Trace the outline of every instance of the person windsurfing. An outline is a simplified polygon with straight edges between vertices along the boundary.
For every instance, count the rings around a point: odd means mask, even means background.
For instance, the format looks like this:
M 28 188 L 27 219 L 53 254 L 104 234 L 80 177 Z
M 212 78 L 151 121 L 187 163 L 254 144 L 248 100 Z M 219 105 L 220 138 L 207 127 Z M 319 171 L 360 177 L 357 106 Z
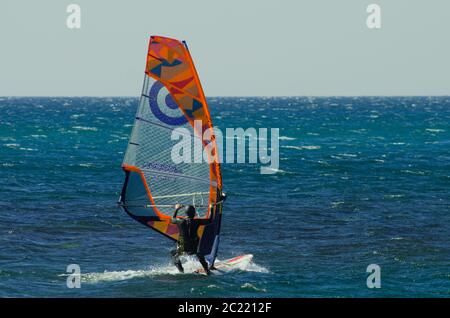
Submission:
M 186 212 L 187 218 L 177 218 L 178 211 L 184 206 L 180 204 L 175 204 L 175 211 L 171 219 L 171 223 L 176 224 L 179 230 L 179 237 L 176 248 L 171 251 L 172 259 L 175 265 L 180 272 L 184 272 L 184 270 L 180 258 L 180 256 L 184 254 L 191 255 L 196 255 L 207 275 L 210 275 L 210 269 L 205 259 L 205 256 L 198 251 L 199 238 L 197 233 L 199 226 L 210 224 L 213 218 L 205 219 L 195 219 L 196 211 L 195 207 L 191 205 L 187 205 Z

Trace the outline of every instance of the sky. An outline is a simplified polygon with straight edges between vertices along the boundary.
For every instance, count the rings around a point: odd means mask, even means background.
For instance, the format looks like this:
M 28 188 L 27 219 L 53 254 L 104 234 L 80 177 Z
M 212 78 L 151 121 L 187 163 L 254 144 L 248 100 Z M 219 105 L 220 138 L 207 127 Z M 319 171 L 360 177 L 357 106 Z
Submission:
M 0 96 L 139 96 L 142 85 L 149 35 L 160 35 L 186 40 L 194 59 L 206 96 L 317 96 L 356 95 L 450 95 L 450 0 L 237 0 L 173 0 L 169 1 L 135 0 L 70 0 L 0 0 Z M 73 3 L 81 5 L 81 29 L 70 29 L 66 27 L 67 6 Z M 366 24 L 368 5 L 374 3 L 381 6 L 381 29 L 369 29 Z

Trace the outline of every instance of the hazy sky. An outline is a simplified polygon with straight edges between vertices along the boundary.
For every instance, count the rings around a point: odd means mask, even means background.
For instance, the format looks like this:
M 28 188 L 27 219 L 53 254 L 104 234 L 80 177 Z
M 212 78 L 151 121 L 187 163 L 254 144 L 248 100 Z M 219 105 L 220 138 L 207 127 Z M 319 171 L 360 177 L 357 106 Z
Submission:
M 207 96 L 344 95 L 450 95 L 450 0 L 269 0 L 191 0 L 150 1 L 62 0 L 0 0 L 0 96 L 77 96 L 139 96 L 141 88 L 149 36 L 153 34 L 183 39 L 187 41 Z M 382 29 L 368 29 L 366 25 L 366 7 L 373 2 L 381 6 Z M 67 29 L 66 24 L 66 6 L 72 3 L 81 5 L 81 29 Z

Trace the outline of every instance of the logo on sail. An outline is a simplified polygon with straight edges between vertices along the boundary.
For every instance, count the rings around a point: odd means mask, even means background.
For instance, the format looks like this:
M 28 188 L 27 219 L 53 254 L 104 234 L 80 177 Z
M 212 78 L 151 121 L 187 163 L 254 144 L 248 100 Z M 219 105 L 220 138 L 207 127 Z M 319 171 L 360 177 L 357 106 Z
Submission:
M 173 126 L 179 126 L 184 124 L 187 122 L 187 118 L 181 113 L 177 104 L 171 95 L 168 91 L 161 82 L 155 81 L 150 88 L 149 97 L 149 105 L 151 110 L 155 117 L 159 119 L 163 123 Z

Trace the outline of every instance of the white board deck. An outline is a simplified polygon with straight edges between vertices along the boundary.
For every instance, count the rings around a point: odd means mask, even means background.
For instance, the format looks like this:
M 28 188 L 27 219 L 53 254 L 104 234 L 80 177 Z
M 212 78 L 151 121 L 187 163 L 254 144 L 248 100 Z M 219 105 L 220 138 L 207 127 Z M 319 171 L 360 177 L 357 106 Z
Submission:
M 214 265 L 215 269 L 211 270 L 211 272 L 216 273 L 222 271 L 226 271 L 231 270 L 235 268 L 239 268 L 242 264 L 243 265 L 250 263 L 254 255 L 250 254 L 245 254 L 233 258 L 222 261 L 217 261 Z M 204 269 L 201 267 L 194 271 L 194 272 L 203 274 L 205 273 Z

